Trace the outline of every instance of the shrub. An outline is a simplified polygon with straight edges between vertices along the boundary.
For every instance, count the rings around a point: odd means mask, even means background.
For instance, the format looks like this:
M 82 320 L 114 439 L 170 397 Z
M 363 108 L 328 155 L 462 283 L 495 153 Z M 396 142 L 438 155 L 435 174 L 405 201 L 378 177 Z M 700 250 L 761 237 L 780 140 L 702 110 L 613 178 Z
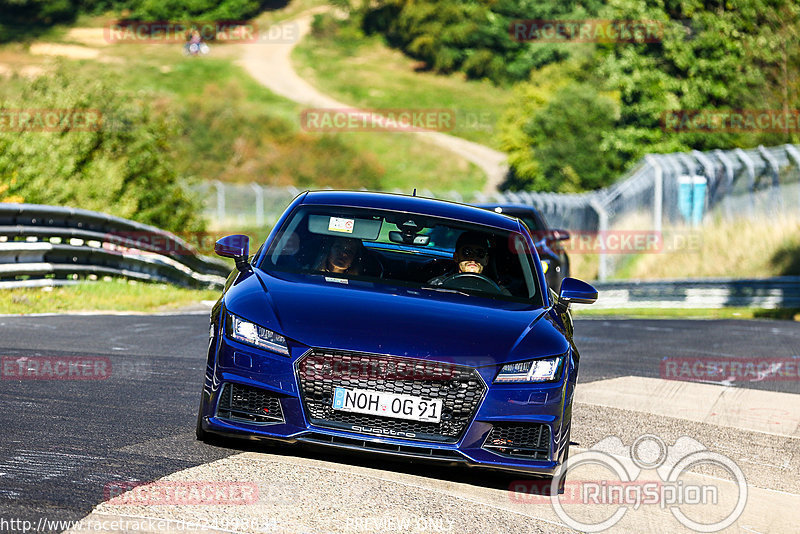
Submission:
M 94 131 L 83 131 L 79 128 L 65 131 L 0 131 L 0 190 L 0 200 L 70 206 L 102 211 L 174 231 L 200 231 L 204 225 L 199 215 L 199 204 L 188 192 L 174 165 L 170 143 L 178 133 L 176 118 L 163 103 L 150 101 L 151 95 L 125 94 L 107 81 L 82 78 L 62 68 L 52 76 L 40 77 L 14 97 L 0 94 L 0 107 L 10 109 L 99 110 L 103 117 L 102 126 Z

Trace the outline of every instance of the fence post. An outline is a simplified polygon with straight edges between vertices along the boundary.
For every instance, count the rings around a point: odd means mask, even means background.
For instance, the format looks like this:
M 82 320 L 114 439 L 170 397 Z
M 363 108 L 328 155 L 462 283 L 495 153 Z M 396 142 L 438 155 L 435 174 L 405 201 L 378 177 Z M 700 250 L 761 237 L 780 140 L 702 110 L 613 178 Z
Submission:
M 724 151 L 718 149 L 713 152 L 716 155 L 723 167 L 725 176 L 725 180 L 724 187 L 722 191 L 722 196 L 728 195 L 731 191 L 735 173 L 734 166 L 733 164 Z
M 215 184 L 216 192 L 217 208 L 216 206 L 217 214 L 217 224 L 221 226 L 225 216 L 225 187 L 223 183 L 217 179 L 212 182 Z
M 605 239 L 605 234 L 608 229 L 608 213 L 604 205 L 595 198 L 591 198 L 589 204 L 595 210 L 598 216 L 598 231 L 601 239 Z M 603 247 L 599 255 L 598 276 L 598 281 L 605 281 L 608 276 L 608 257 Z
M 715 191 L 718 184 L 716 167 L 713 161 L 705 154 L 697 150 L 693 150 L 692 154 L 702 168 L 706 181 L 706 186 L 703 204 L 703 217 L 711 206 L 711 194 Z
M 783 198 L 779 191 L 780 184 L 779 175 L 780 170 L 777 161 L 774 156 L 767 151 L 763 145 L 758 145 L 758 151 L 762 158 L 766 162 L 771 174 L 772 181 L 770 193 L 775 204 L 782 210 L 783 206 Z
M 798 170 L 798 173 L 800 173 L 800 153 L 794 145 L 788 144 L 784 146 L 787 153 L 787 156 L 790 161 L 793 161 Z M 798 206 L 800 206 L 800 196 L 798 199 Z M 800 186 L 798 189 L 800 190 Z
M 651 155 L 647 155 L 646 159 L 655 170 L 654 179 L 653 213 L 653 231 L 660 233 L 662 229 L 663 190 L 663 170 L 657 159 Z
M 264 192 L 262 188 L 259 184 L 255 183 L 249 184 L 255 193 L 255 202 L 256 222 L 256 226 L 261 227 L 264 225 Z
M 749 206 L 750 214 L 752 217 L 755 206 L 755 169 L 752 159 L 741 149 L 737 148 L 735 152 L 747 171 L 748 181 L 748 189 L 750 194 L 749 199 Z

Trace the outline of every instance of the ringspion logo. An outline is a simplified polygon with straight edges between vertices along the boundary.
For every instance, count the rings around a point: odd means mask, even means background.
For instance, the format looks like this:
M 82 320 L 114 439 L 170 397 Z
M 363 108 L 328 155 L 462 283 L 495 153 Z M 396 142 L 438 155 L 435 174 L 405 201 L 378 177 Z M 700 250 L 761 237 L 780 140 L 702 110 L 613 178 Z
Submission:
M 747 503 L 748 487 L 743 471 L 733 460 L 726 456 L 709 450 L 701 443 L 687 436 L 682 436 L 670 447 L 658 436 L 646 434 L 638 437 L 626 448 L 621 439 L 615 436 L 607 437 L 587 450 L 573 455 L 560 467 L 548 485 L 539 480 L 514 480 L 509 487 L 509 500 L 514 503 L 533 504 L 550 503 L 559 518 L 569 526 L 581 532 L 602 532 L 615 526 L 627 514 L 644 507 L 656 507 L 669 512 L 679 524 L 699 532 L 716 532 L 729 527 L 741 516 Z M 700 478 L 688 475 L 699 466 L 726 473 L 725 478 L 714 477 Z M 714 512 L 701 518 L 693 515 L 700 507 Z M 564 484 L 564 494 L 559 494 L 558 488 L 564 477 L 568 477 Z M 642 477 L 643 473 L 653 473 L 658 478 Z M 581 477 L 585 473 L 590 473 L 589 477 Z

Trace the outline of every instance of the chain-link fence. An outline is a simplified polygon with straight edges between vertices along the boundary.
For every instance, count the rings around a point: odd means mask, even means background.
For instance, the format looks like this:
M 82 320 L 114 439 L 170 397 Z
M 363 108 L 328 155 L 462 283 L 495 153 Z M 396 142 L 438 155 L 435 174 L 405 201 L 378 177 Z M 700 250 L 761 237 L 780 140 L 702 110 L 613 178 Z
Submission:
M 718 214 L 728 218 L 767 216 L 782 214 L 800 215 L 800 145 L 786 145 L 776 147 L 702 152 L 647 155 L 621 180 L 606 188 L 587 193 L 565 194 L 534 192 L 506 192 L 487 195 L 477 191 L 469 196 L 453 191 L 438 195 L 428 190 L 417 191 L 418 196 L 443 198 L 468 203 L 507 203 L 533 205 L 544 215 L 551 226 L 574 231 L 603 232 L 621 228 L 661 232 L 664 227 L 698 226 L 705 220 Z M 293 187 L 279 188 L 248 184 L 226 184 L 214 182 L 202 185 L 199 191 L 206 202 L 206 214 L 215 228 L 254 227 L 271 226 L 286 206 L 301 191 Z M 600 253 L 598 279 L 605 280 L 613 268 L 612 255 Z
M 266 186 L 253 183 L 246 184 L 226 183 L 215 181 L 194 186 L 193 190 L 204 202 L 204 215 L 214 229 L 230 230 L 240 228 L 270 228 L 280 216 L 287 206 L 302 190 L 293 186 L 283 187 Z M 426 189 L 420 189 L 416 194 L 421 197 L 438 198 L 464 203 L 473 203 L 480 193 L 476 191 L 473 195 L 464 195 L 454 190 L 438 194 Z M 410 194 L 413 192 L 396 189 L 389 192 Z
M 695 227 L 718 215 L 730 219 L 790 215 L 800 218 L 800 145 L 788 145 L 732 150 L 648 155 L 635 166 L 625 178 L 604 189 L 582 194 L 562 194 L 527 192 L 498 193 L 478 200 L 525 204 L 535 206 L 547 218 L 551 225 L 571 230 L 604 232 L 616 229 L 661 231 L 665 227 Z M 602 281 L 612 273 L 614 260 L 621 256 L 600 253 L 598 277 Z

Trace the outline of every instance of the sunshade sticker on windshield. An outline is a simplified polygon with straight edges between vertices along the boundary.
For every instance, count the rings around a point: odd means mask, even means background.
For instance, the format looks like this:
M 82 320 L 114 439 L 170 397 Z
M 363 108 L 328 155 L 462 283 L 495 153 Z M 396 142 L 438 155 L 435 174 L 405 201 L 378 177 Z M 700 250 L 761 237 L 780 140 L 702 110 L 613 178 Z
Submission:
M 308 228 L 310 232 L 315 234 L 347 236 L 364 240 L 372 241 L 378 238 L 381 230 L 382 222 L 381 218 L 372 219 L 355 217 L 340 217 L 328 215 L 310 214 L 308 220 Z
M 334 217 L 330 217 L 328 228 L 329 231 L 341 232 L 346 233 L 352 234 L 354 227 L 354 220 L 345 218 Z

